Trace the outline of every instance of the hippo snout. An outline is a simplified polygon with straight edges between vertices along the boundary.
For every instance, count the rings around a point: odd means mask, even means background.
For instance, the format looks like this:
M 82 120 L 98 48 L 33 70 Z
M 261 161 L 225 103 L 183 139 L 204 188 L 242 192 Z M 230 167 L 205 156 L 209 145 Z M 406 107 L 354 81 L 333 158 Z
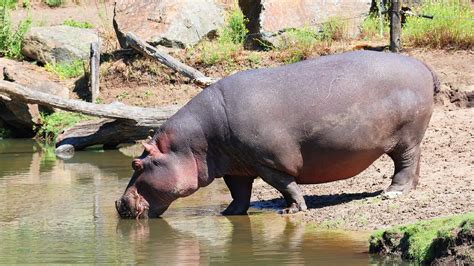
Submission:
M 129 219 L 133 219 L 148 218 L 148 214 L 149 206 L 148 202 L 141 196 L 136 197 L 124 196 L 116 201 L 115 202 L 116 210 L 121 218 Z

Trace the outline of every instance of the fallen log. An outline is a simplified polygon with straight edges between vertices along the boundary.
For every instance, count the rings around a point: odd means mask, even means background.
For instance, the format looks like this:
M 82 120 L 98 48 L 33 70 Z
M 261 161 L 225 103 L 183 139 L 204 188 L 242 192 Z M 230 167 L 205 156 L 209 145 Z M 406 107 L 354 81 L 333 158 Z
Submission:
M 91 120 L 80 123 L 66 130 L 59 135 L 56 145 L 57 154 L 67 158 L 75 150 L 81 150 L 90 146 L 101 144 L 105 147 L 114 147 L 119 144 L 146 138 L 150 129 L 157 128 L 170 117 L 179 110 L 180 106 L 172 106 L 157 108 L 148 108 L 129 106 L 121 103 L 103 104 L 88 103 L 83 101 L 66 99 L 49 94 L 36 91 L 12 82 L 6 81 L 0 81 L 0 93 L 4 94 L 13 100 L 28 103 L 34 103 L 61 109 L 63 110 L 77 112 L 93 116 L 101 117 L 106 119 Z
M 53 95 L 32 90 L 28 88 L 12 82 L 6 81 L 0 81 L 0 93 L 5 94 L 10 98 L 15 99 L 22 102 L 29 103 L 39 104 L 61 109 L 63 110 L 82 113 L 88 115 L 107 118 L 126 120 L 134 122 L 136 126 L 149 127 L 155 127 L 161 124 L 179 110 L 180 106 L 170 106 L 158 108 L 146 108 L 126 105 L 121 103 L 103 104 L 98 104 L 90 103 L 78 100 L 66 99 Z
M 127 120 L 101 119 L 84 121 L 66 130 L 58 136 L 56 145 L 57 154 L 62 152 L 62 146 L 70 145 L 74 146 L 74 150 L 81 150 L 94 145 L 104 145 L 104 148 L 114 148 L 119 144 L 133 142 L 140 139 L 146 139 L 150 130 L 159 126 L 159 124 L 152 126 L 138 126 L 131 121 Z
M 185 64 L 176 59 L 167 53 L 159 50 L 145 42 L 132 33 L 130 32 L 125 34 L 125 38 L 129 46 L 141 54 L 145 56 L 156 60 L 170 68 L 189 78 L 199 85 L 206 86 L 216 82 L 218 79 L 207 77 L 200 71 Z

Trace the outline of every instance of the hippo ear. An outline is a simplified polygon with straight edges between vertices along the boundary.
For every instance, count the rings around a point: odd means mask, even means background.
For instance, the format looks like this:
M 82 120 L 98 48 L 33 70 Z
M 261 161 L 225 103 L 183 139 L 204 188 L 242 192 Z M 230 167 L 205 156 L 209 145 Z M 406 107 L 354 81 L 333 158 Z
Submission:
M 133 170 L 138 171 L 142 171 L 143 169 L 143 164 L 141 160 L 139 159 L 134 159 L 132 162 L 132 166 Z
M 146 141 L 143 141 L 142 144 L 144 147 L 145 151 L 147 151 L 150 155 L 155 156 L 159 154 L 160 153 L 156 145 L 150 143 Z

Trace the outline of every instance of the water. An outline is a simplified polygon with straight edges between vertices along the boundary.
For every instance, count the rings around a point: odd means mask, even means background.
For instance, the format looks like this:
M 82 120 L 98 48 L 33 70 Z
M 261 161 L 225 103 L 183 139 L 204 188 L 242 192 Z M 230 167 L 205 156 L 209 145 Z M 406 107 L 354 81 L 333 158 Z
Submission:
M 251 216 L 225 217 L 219 215 L 231 198 L 222 181 L 218 180 L 190 197 L 176 201 L 161 219 L 153 219 L 148 221 L 120 220 L 115 211 L 114 202 L 122 193 L 128 182 L 131 173 L 130 158 L 117 151 L 93 151 L 77 152 L 73 158 L 65 161 L 56 159 L 52 150 L 44 150 L 33 141 L 19 140 L 0 140 L 0 264 L 23 263 L 117 263 L 189 264 L 267 264 L 367 265 L 380 262 L 367 254 L 367 234 L 361 233 L 319 231 L 303 226 L 294 216 L 282 217 L 272 211 L 252 210 Z

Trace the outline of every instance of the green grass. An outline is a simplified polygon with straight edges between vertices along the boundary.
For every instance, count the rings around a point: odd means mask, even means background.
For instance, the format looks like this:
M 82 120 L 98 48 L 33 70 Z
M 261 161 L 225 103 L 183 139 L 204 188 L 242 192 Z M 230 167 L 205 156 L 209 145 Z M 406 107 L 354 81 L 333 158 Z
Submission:
M 12 1 L 2 0 L 0 8 L 0 54 L 6 57 L 17 59 L 22 59 L 21 50 L 21 43 L 25 34 L 29 28 L 31 24 L 31 20 L 29 16 L 25 19 L 21 20 L 16 27 L 13 26 L 10 15 L 11 9 L 11 5 Z
M 13 135 L 11 131 L 9 129 L 0 127 L 0 139 L 9 138 Z
M 0 0 L 0 4 L 3 8 L 5 6 L 10 9 L 15 9 L 17 4 L 18 0 Z
M 376 250 L 386 239 L 390 239 L 394 247 L 402 252 L 402 256 L 407 259 L 413 260 L 419 263 L 429 263 L 435 259 L 436 250 L 435 250 L 437 243 L 443 242 L 452 244 L 456 237 L 458 231 L 462 230 L 469 231 L 473 229 L 474 223 L 474 212 L 461 215 L 457 215 L 445 218 L 439 218 L 415 223 L 408 225 L 394 227 L 387 230 L 379 230 L 373 233 L 370 238 L 370 248 Z
M 362 22 L 361 27 L 361 32 L 360 37 L 364 39 L 376 39 L 385 36 L 389 34 L 389 23 L 390 22 L 385 19 L 384 19 L 382 24 L 383 30 L 383 34 L 384 36 L 380 36 L 380 20 L 378 16 L 374 14 L 371 14 Z
M 237 54 L 242 49 L 248 31 L 245 25 L 248 21 L 240 10 L 241 9 L 233 9 L 229 14 L 226 21 L 226 25 L 222 28 L 218 30 L 218 36 L 216 40 L 206 40 L 202 42 L 196 47 L 195 51 L 191 51 L 191 53 L 198 51 L 200 55 L 200 61 L 206 65 L 210 66 L 219 63 L 228 62 L 232 62 L 233 56 Z
M 71 19 L 70 19 L 63 21 L 63 25 L 65 25 L 78 28 L 92 28 L 94 27 L 91 23 L 87 22 L 82 22 Z
M 280 60 L 288 64 L 297 62 L 306 59 L 314 54 L 326 54 L 328 49 L 333 41 L 340 41 L 347 38 L 347 23 L 337 18 L 332 17 L 322 24 L 320 29 L 318 29 L 311 27 L 298 28 L 289 30 L 282 35 L 275 49 L 280 52 Z
M 91 119 L 91 117 L 79 113 L 65 112 L 61 111 L 50 114 L 40 113 L 41 121 L 41 126 L 37 130 L 36 138 L 50 142 L 51 141 L 55 141 L 57 137 L 63 130 L 72 126 L 82 121 L 89 120 Z
M 70 63 L 65 63 L 67 62 L 59 63 L 47 63 L 45 66 L 46 70 L 55 74 L 61 79 L 65 79 L 74 78 L 81 76 L 84 74 L 84 68 L 83 61 L 81 60 L 77 60 Z
M 48 5 L 50 7 L 58 7 L 65 3 L 65 1 L 63 0 L 44 0 L 44 3 Z
M 408 17 L 403 29 L 402 30 L 402 41 L 409 45 L 419 47 L 442 48 L 470 49 L 474 48 L 474 14 L 469 5 L 468 0 L 464 3 L 456 1 L 442 1 L 440 2 L 426 3 L 419 8 L 415 13 L 434 16 L 433 20 L 419 17 Z

